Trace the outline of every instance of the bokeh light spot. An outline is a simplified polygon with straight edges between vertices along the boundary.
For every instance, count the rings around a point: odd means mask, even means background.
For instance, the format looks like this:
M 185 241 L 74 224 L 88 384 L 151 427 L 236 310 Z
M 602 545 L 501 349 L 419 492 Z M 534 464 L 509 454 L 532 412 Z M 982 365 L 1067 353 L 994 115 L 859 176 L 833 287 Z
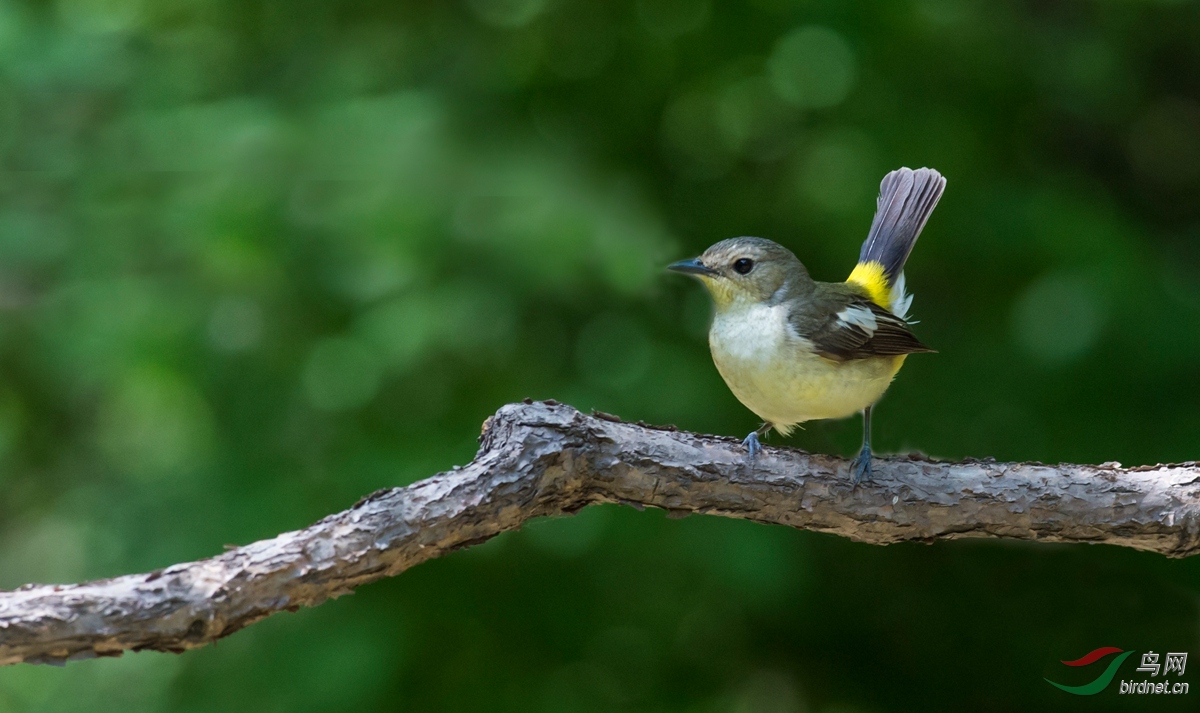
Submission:
M 843 101 L 853 88 L 857 77 L 856 61 L 850 45 L 835 31 L 821 26 L 808 26 L 794 30 L 777 43 L 767 63 L 770 78 L 777 93 L 782 99 L 799 107 L 817 109 L 835 106 Z
M 58 16 L 65 24 L 78 31 L 92 33 L 104 33 L 127 32 L 138 28 L 147 16 L 145 0 L 58 0 L 57 5 Z
M 791 150 L 796 109 L 780 101 L 769 80 L 761 76 L 754 76 L 733 83 L 722 92 L 717 105 L 716 120 L 729 146 L 746 157 L 759 161 L 773 161 L 785 155 Z
M 806 710 L 792 676 L 778 671 L 762 670 L 752 674 L 743 684 L 736 697 L 732 710 L 738 713 L 801 713 Z
M 1093 284 L 1087 277 L 1073 273 L 1055 272 L 1043 276 L 1031 284 L 1014 304 L 1013 322 L 1016 339 L 1027 354 L 1044 363 L 1057 365 L 1073 361 L 1088 352 L 1100 335 L 1105 317 L 1104 308 Z
M 221 300 L 214 308 L 208 326 L 210 340 L 216 349 L 227 352 L 237 352 L 247 350 L 256 346 L 261 338 L 263 326 L 262 310 L 252 299 L 229 297 Z
M 120 382 L 100 413 L 96 438 L 110 463 L 121 472 L 146 480 L 196 473 L 196 467 L 203 464 L 213 444 L 212 416 L 208 405 L 193 385 L 177 374 L 161 368 L 152 366 L 132 369 Z
M 832 212 L 859 210 L 869 204 L 878 179 L 875 168 L 875 149 L 868 136 L 856 131 L 846 130 L 832 133 L 815 140 L 806 150 L 799 167 L 798 186 L 800 193 L 808 202 Z
M 715 98 L 708 93 L 696 91 L 682 95 L 671 102 L 664 113 L 662 133 L 668 159 L 677 172 L 695 180 L 707 180 L 722 177 L 732 167 L 734 156 L 726 136 L 718 122 L 719 109 Z

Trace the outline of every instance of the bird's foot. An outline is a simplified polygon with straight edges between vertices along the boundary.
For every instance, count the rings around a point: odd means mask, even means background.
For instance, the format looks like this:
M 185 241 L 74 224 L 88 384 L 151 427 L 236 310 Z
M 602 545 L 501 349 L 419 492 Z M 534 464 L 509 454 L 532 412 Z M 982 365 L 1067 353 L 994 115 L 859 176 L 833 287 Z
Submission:
M 742 445 L 746 447 L 748 452 L 747 459 L 750 461 L 754 461 L 762 450 L 757 431 L 753 431 L 743 440 Z
M 850 473 L 852 477 L 852 483 L 856 485 L 863 481 L 870 481 L 872 474 L 872 453 L 869 445 L 864 445 L 858 456 L 853 459 L 850 464 Z

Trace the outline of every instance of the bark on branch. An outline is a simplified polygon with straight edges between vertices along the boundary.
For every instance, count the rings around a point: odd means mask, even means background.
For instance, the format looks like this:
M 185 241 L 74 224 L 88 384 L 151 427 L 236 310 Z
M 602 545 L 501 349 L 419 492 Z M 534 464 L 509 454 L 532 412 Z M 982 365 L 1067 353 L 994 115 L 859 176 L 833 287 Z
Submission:
M 471 463 L 408 486 L 373 493 L 349 509 L 306 528 L 232 550 L 211 559 L 175 565 L 159 571 L 75 585 L 30 585 L 0 595 L 0 664 L 27 662 L 54 663 L 139 650 L 180 651 L 205 645 L 276 612 L 315 605 L 454 550 L 479 543 L 536 517 L 572 513 L 592 503 L 608 502 L 746 519 L 832 533 L 870 544 L 976 537 L 1115 544 L 1183 558 L 1200 550 L 1200 469 L 1196 463 L 1132 468 L 983 461 L 944 463 L 911 456 L 877 461 L 874 481 L 852 489 L 842 459 L 771 446 L 751 465 L 736 440 L 620 422 L 604 413 L 589 417 L 568 406 L 548 402 L 506 405 L 485 423 L 479 453 Z

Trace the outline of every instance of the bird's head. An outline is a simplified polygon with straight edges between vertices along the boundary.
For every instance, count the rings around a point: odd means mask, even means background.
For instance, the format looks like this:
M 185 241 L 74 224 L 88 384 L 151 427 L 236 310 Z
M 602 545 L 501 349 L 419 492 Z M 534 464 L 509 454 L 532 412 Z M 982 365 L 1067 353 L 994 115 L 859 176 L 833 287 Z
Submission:
M 699 257 L 674 263 L 668 266 L 670 270 L 695 276 L 705 285 L 719 310 L 741 304 L 754 304 L 779 299 L 788 287 L 798 287 L 811 282 L 806 269 L 791 251 L 772 241 L 754 237 L 738 237 L 719 242 L 711 246 Z

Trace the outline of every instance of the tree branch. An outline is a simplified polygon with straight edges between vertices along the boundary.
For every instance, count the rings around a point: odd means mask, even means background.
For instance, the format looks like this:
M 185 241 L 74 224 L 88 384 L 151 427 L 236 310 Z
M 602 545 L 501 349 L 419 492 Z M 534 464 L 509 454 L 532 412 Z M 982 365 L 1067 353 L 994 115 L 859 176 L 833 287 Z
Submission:
M 528 403 L 505 406 L 485 423 L 479 453 L 471 463 L 408 486 L 378 492 L 308 528 L 238 548 L 211 559 L 175 565 L 159 571 L 75 585 L 30 585 L 0 595 L 0 664 L 28 662 L 53 663 L 140 650 L 181 651 L 206 645 L 276 612 L 315 605 L 454 550 L 479 543 L 536 517 L 572 513 L 592 503 L 608 502 L 746 519 L 832 533 L 870 544 L 976 537 L 1115 544 L 1184 558 L 1200 550 L 1200 468 L 1195 464 L 1131 468 L 982 461 L 944 463 L 911 456 L 878 461 L 873 482 L 851 488 L 843 459 L 769 446 L 752 466 L 736 440 L 626 423 L 604 414 L 587 416 L 563 404 Z

